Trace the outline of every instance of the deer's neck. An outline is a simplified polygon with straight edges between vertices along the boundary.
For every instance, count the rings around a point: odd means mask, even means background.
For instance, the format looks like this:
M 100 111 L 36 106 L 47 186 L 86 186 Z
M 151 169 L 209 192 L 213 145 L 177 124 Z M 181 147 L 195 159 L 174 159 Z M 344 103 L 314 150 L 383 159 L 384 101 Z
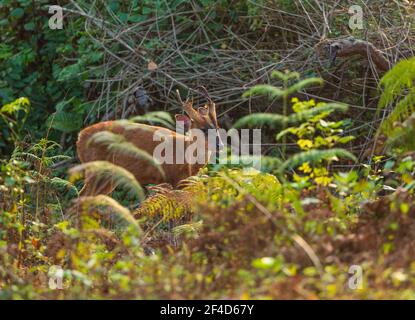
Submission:
M 189 176 L 196 174 L 200 168 L 204 167 L 208 163 L 210 158 L 214 153 L 209 149 L 208 140 L 207 136 L 199 136 L 197 137 L 191 136 L 185 138 L 185 155 L 186 163 L 188 168 Z

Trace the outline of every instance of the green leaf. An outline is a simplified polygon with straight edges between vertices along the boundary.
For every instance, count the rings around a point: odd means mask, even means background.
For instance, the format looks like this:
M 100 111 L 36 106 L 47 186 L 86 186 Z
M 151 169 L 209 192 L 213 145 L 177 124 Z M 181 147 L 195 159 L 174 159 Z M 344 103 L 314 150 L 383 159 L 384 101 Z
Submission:
M 5 59 L 7 59 L 13 55 L 12 48 L 5 44 L 0 44 L 0 60 Z
M 49 122 L 51 127 L 55 129 L 63 132 L 66 133 L 77 131 L 82 127 L 83 119 L 82 115 L 71 112 L 66 112 L 62 111 L 56 113 L 48 119 L 48 123 Z
M 78 75 L 81 71 L 80 65 L 77 63 L 75 64 L 73 64 L 66 67 L 61 70 L 58 76 L 57 81 L 64 81 L 68 80 L 72 78 L 78 77 Z
M 11 11 L 10 16 L 11 16 L 18 19 L 22 17 L 24 14 L 24 10 L 21 8 L 15 8 L 15 9 Z
M 346 137 L 342 137 L 336 142 L 344 144 L 349 142 L 353 140 L 356 137 L 352 136 L 344 136 Z
M 269 269 L 274 266 L 275 260 L 275 259 L 271 257 L 262 257 L 264 258 L 259 258 L 254 260 L 252 263 L 253 267 L 259 269 Z
M 128 14 L 123 12 L 119 12 L 117 15 L 121 22 L 126 22 L 128 19 Z
M 30 22 L 24 25 L 24 29 L 27 31 L 33 31 L 35 28 L 35 24 L 34 22 Z
M 60 112 L 64 111 L 64 108 L 69 105 L 70 105 L 72 101 L 74 98 L 73 96 L 71 99 L 67 100 L 59 101 L 61 102 L 57 103 L 55 107 L 56 111 Z
M 117 2 L 119 1 L 111 1 L 108 5 L 109 8 L 114 12 L 118 11 L 118 10 L 120 6 L 121 5 Z
M 147 16 L 143 15 L 132 15 L 128 17 L 128 21 L 134 23 L 138 23 L 146 20 L 147 18 Z

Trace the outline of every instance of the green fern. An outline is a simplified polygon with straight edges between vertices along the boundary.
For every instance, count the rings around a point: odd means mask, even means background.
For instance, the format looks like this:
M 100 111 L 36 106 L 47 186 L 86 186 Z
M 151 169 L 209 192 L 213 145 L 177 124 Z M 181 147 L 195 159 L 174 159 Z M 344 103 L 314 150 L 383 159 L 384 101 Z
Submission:
M 258 121 L 261 123 L 271 125 L 281 124 L 284 131 L 288 124 L 287 114 L 288 116 L 288 97 L 294 93 L 298 92 L 309 86 L 319 84 L 319 85 L 323 84 L 323 80 L 319 78 L 310 78 L 299 81 L 290 86 L 292 79 L 299 80 L 300 74 L 296 72 L 291 72 L 287 70 L 284 72 L 274 70 L 271 74 L 271 78 L 277 78 L 282 81 L 282 87 L 277 87 L 270 85 L 258 85 L 253 87 L 243 94 L 244 98 L 256 95 L 267 95 L 270 99 L 281 98 L 282 100 L 282 117 L 277 115 L 272 115 L 272 118 L 269 118 L 263 114 L 257 115 L 253 115 L 256 119 L 242 119 L 238 124 L 239 125 L 243 124 L 245 120 L 249 122 L 254 121 Z M 286 147 L 286 138 L 283 136 L 283 144 L 281 150 L 283 157 L 285 157 Z
M 281 72 L 277 70 L 273 70 L 271 73 L 271 78 L 275 78 L 280 80 L 284 82 L 287 82 L 293 79 L 294 79 L 298 80 L 300 77 L 301 76 L 300 73 L 296 72 L 288 72 L 290 71 Z
M 43 167 L 49 167 L 56 163 L 60 161 L 67 160 L 71 159 L 71 157 L 64 155 L 59 154 L 55 154 L 57 150 L 61 148 L 61 147 L 57 142 L 43 138 L 38 141 L 40 142 L 34 144 L 27 149 L 27 151 L 22 151 L 21 147 L 16 147 L 12 154 L 12 158 L 21 159 L 26 158 L 26 160 L 35 160 L 42 164 Z
M 221 163 L 213 165 L 214 170 L 217 171 L 223 168 L 227 168 L 231 169 L 236 168 L 248 168 L 252 167 L 256 163 L 260 163 L 261 172 L 266 172 L 264 173 L 272 172 L 276 172 L 278 168 L 282 165 L 282 161 L 275 157 L 266 156 L 262 155 L 263 156 L 232 156 L 228 157 L 226 163 Z
M 156 125 L 159 124 L 167 128 L 174 130 L 175 128 L 175 121 L 174 121 L 169 113 L 162 111 L 154 111 L 156 112 L 151 112 L 147 113 L 144 115 L 136 116 L 130 119 L 130 121 L 135 122 L 141 122 L 148 123 L 152 125 Z
M 327 113 L 329 114 L 335 111 L 340 111 L 344 112 L 348 109 L 347 105 L 336 103 L 328 103 L 306 110 L 286 116 L 281 115 L 277 114 L 263 113 L 257 113 L 245 116 L 240 119 L 235 123 L 233 127 L 237 129 L 247 127 L 258 127 L 266 125 L 272 128 L 277 128 L 289 125 L 295 125 L 299 123 L 303 122 L 315 116 L 323 113 Z
M 168 221 L 173 219 L 177 219 L 189 214 L 191 211 L 191 202 L 192 196 L 188 191 L 178 190 L 169 190 L 157 193 L 152 195 L 145 200 L 141 205 L 133 214 L 137 217 L 153 217 L 157 216 L 161 217 L 164 221 Z
M 132 173 L 122 167 L 116 165 L 107 161 L 93 161 L 78 165 L 74 167 L 69 170 L 69 181 L 73 183 L 85 175 L 85 173 L 93 175 L 98 181 L 111 181 L 114 185 L 114 187 L 120 187 L 126 190 L 131 193 L 136 194 L 140 200 L 144 200 L 144 191 L 140 184 L 137 181 Z
M 411 151 L 415 150 L 415 113 L 414 113 L 403 123 L 399 125 L 395 126 L 394 130 L 390 135 L 386 143 L 387 149 L 397 149 L 401 151 L 399 152 L 404 152 Z
M 120 216 L 122 218 L 129 223 L 135 226 L 137 230 L 141 231 L 140 225 L 131 213 L 129 209 L 126 208 L 112 198 L 108 196 L 104 195 L 99 195 L 95 196 L 81 197 L 79 200 L 80 204 L 84 206 L 89 212 L 93 206 L 102 206 L 111 208 L 113 212 Z
M 16 142 L 21 141 L 21 134 L 23 130 L 24 126 L 29 115 L 30 103 L 28 99 L 24 97 L 21 97 L 10 103 L 0 107 L 0 156 L 3 156 L 3 150 L 8 154 L 14 150 L 10 147 L 16 144 Z
M 288 90 L 287 94 L 290 95 L 300 91 L 306 88 L 307 87 L 315 85 L 323 85 L 323 79 L 319 78 L 308 78 L 300 81 L 289 87 Z
M 348 110 L 348 106 L 344 104 L 338 103 L 320 103 L 319 105 L 313 108 L 294 113 L 288 116 L 288 125 L 295 125 L 308 120 L 316 116 L 321 114 L 325 114 L 329 115 L 333 112 L 338 111 L 344 112 Z
M 11 156 L 20 158 L 25 157 L 42 162 L 42 163 L 45 167 L 49 167 L 54 164 L 60 161 L 71 159 L 71 157 L 63 155 L 47 156 L 39 156 L 33 153 L 29 152 L 23 152 L 18 150 L 20 149 L 18 149 L 13 153 L 13 155 Z
M 249 115 L 245 116 L 238 120 L 232 127 L 237 129 L 249 127 L 257 127 L 268 126 L 273 129 L 281 127 L 286 123 L 287 125 L 288 117 L 281 115 L 277 114 L 263 113 L 256 113 Z
M 88 145 L 91 143 L 104 144 L 112 154 L 122 154 L 146 161 L 157 169 L 163 178 L 165 178 L 165 173 L 160 164 L 156 161 L 154 157 L 144 150 L 138 148 L 132 143 L 126 140 L 124 136 L 108 131 L 101 131 L 92 135 L 88 141 Z
M 64 179 L 57 177 L 53 177 L 53 178 L 49 180 L 50 185 L 55 189 L 64 189 L 72 191 L 77 195 L 79 195 L 77 188 L 70 182 Z
M 246 91 L 243 95 L 244 99 L 252 96 L 263 95 L 267 96 L 271 100 L 282 97 L 287 97 L 292 94 L 300 91 L 304 89 L 309 86 L 315 85 L 319 85 L 323 84 L 323 80 L 319 78 L 309 78 L 300 81 L 291 86 L 290 86 L 285 89 L 266 84 L 261 85 L 257 85 Z
M 280 166 L 279 171 L 282 172 L 289 168 L 294 168 L 305 162 L 316 163 L 322 160 L 338 160 L 338 158 L 343 158 L 352 160 L 357 161 L 356 157 L 352 154 L 344 149 L 338 148 L 335 148 L 327 150 L 311 150 L 302 152 L 294 155 L 288 159 Z
M 270 172 L 275 172 L 280 179 L 284 180 L 284 173 L 287 169 L 295 167 L 304 162 L 319 162 L 323 160 L 329 161 L 341 158 L 356 160 L 353 154 L 343 149 L 336 148 L 327 150 L 318 150 L 319 147 L 324 146 L 327 148 L 330 143 L 333 144 L 337 142 L 344 143 L 349 141 L 354 137 L 340 137 L 334 134 L 341 131 L 338 127 L 344 122 L 336 122 L 331 123 L 321 120 L 337 110 L 343 112 L 348 109 L 347 105 L 339 103 L 315 103 L 313 99 L 305 102 L 299 102 L 297 98 L 293 101 L 293 109 L 295 112 L 289 115 L 287 113 L 288 102 L 287 100 L 288 96 L 309 86 L 324 83 L 320 78 L 311 78 L 299 81 L 290 86 L 289 83 L 292 79 L 298 80 L 300 76 L 297 72 L 284 72 L 274 71 L 270 77 L 280 79 L 283 83 L 283 89 L 269 85 L 261 85 L 253 87 L 244 94 L 244 97 L 255 95 L 267 95 L 271 98 L 283 97 L 283 114 L 256 113 L 244 117 L 240 119 L 234 124 L 234 128 L 240 128 L 266 125 L 272 128 L 277 128 L 282 129 L 276 139 L 283 138 L 282 157 L 285 161 L 272 157 L 261 157 L 261 171 Z M 333 142 L 326 140 L 322 137 L 318 135 L 320 145 L 313 145 L 313 140 L 303 140 L 311 145 L 314 149 L 306 151 L 296 154 L 285 160 L 285 152 L 286 134 L 291 132 L 295 129 L 300 130 L 302 126 L 307 126 L 313 128 L 320 125 L 320 130 L 326 130 L 329 135 L 327 138 L 333 137 Z M 315 133 L 310 128 L 299 135 L 300 138 L 308 132 L 310 134 Z M 286 127 L 298 125 L 301 124 L 300 128 Z
M 415 57 L 401 61 L 397 64 L 389 71 L 384 75 L 380 82 L 380 86 L 383 90 L 378 106 L 378 110 L 382 109 L 395 102 L 398 101 L 394 109 L 381 125 L 380 130 L 384 133 L 388 135 L 392 133 L 394 129 L 394 122 L 402 122 L 412 114 L 415 110 Z
M 261 85 L 257 85 L 247 91 L 243 94 L 243 98 L 247 98 L 253 96 L 261 95 L 265 95 L 271 100 L 275 98 L 280 97 L 284 95 L 284 91 L 277 87 L 271 85 L 265 84 Z

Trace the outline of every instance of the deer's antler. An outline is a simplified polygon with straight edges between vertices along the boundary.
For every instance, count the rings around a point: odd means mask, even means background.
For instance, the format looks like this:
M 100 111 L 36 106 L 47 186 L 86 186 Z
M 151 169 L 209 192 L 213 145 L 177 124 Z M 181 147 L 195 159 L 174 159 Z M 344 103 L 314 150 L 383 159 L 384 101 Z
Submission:
M 216 122 L 215 123 L 217 127 L 216 110 L 216 106 L 212 99 L 211 98 L 207 90 L 204 86 L 198 86 L 197 89 L 198 89 L 200 93 L 204 95 L 208 101 L 208 110 L 211 117 L 214 122 Z
M 204 86 L 198 86 L 196 89 L 208 100 L 210 104 L 213 104 L 213 102 L 207 90 Z
M 202 122 L 203 120 L 199 114 L 193 107 L 193 99 L 191 100 L 190 101 L 189 97 L 183 102 L 180 95 L 179 90 L 176 90 L 177 95 L 179 100 L 182 105 L 182 107 L 184 110 L 192 120 L 199 122 Z

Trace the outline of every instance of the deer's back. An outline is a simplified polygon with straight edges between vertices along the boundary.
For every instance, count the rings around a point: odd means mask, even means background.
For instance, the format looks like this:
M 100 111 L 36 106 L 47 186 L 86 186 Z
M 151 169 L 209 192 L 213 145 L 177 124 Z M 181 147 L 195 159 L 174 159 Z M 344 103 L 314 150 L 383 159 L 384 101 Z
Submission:
M 154 133 L 158 130 L 163 130 L 167 134 L 171 136 L 175 144 L 177 139 L 182 139 L 184 142 L 184 136 L 177 134 L 173 131 L 164 128 L 142 124 L 129 124 L 125 127 L 113 121 L 108 121 L 95 124 L 82 130 L 79 135 L 77 143 L 77 150 L 79 159 L 82 163 L 100 160 L 105 160 L 122 167 L 133 173 L 137 180 L 141 185 L 152 184 L 158 184 L 164 182 L 171 183 L 174 187 L 181 180 L 189 176 L 189 166 L 186 164 L 162 164 L 167 179 L 164 180 L 160 173 L 151 164 L 144 160 L 122 153 L 111 153 L 105 145 L 87 141 L 96 133 L 103 131 L 109 131 L 124 136 L 126 140 L 132 143 L 138 148 L 143 150 L 152 155 L 155 147 L 162 141 L 154 141 Z M 191 173 L 194 175 L 201 166 L 191 168 Z

